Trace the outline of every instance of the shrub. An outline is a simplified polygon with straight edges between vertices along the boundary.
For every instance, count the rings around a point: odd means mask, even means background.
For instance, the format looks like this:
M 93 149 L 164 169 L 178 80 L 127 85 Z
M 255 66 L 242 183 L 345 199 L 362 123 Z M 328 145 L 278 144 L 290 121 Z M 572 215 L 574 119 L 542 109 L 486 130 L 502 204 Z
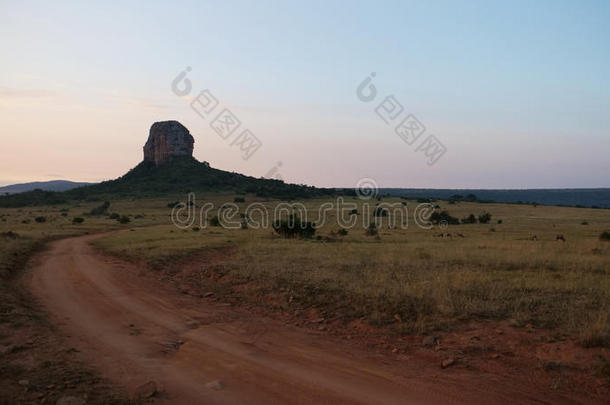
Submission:
M 374 214 L 375 217 L 387 217 L 388 215 L 388 210 L 382 207 L 376 207 Z
M 314 236 L 315 232 L 315 226 L 313 222 L 308 222 L 302 221 L 296 214 L 291 214 L 287 219 L 274 221 L 273 228 L 279 235 L 285 238 L 310 238 Z
M 246 219 L 245 219 L 243 220 L 242 220 L 240 225 L 241 229 L 248 229 L 248 223 Z
M 498 219 L 497 222 L 497 224 L 502 224 L 503 222 L 503 220 L 502 219 Z
M 245 202 L 245 198 L 241 197 L 235 197 L 234 199 L 234 203 L 243 203 Z
M 587 221 L 583 221 L 582 220 L 581 225 L 588 225 L 588 222 Z
M 118 222 L 122 224 L 126 224 L 130 222 L 131 221 L 129 217 L 125 215 L 123 215 L 118 218 Z
M 455 225 L 459 224 L 459 220 L 457 218 L 453 217 L 446 211 L 442 211 L 438 212 L 433 212 L 430 216 L 430 221 L 434 224 L 438 225 L 442 222 L 446 222 L 446 223 L 451 225 Z
M 67 217 L 68 213 L 66 212 L 61 212 L 61 216 L 63 217 Z
M 484 213 L 480 215 L 479 215 L 478 219 L 480 223 L 485 224 L 489 223 L 492 217 L 490 213 Z
M 46 217 L 42 216 L 39 216 L 35 218 L 35 221 L 38 223 L 42 223 L 46 222 Z
M 468 217 L 464 218 L 461 219 L 462 224 L 472 224 L 477 222 L 477 220 L 474 214 L 470 214 Z
M 167 204 L 168 209 L 169 208 L 173 208 L 179 204 L 181 202 L 177 201 L 173 201 L 175 202 L 171 202 Z
M 106 201 L 101 205 L 92 209 L 92 210 L 87 214 L 96 216 L 101 215 L 105 215 L 110 205 L 111 204 L 107 201 Z
M 370 236 L 374 236 L 378 235 L 378 231 L 375 223 L 373 222 L 369 224 L 369 225 L 365 232 L 365 235 Z
M 20 236 L 18 234 L 14 232 L 9 230 L 8 232 L 4 232 L 0 233 L 0 237 L 1 236 L 7 239 L 16 239 Z
M 353 209 L 350 211 L 350 215 L 358 215 L 358 211 L 357 209 Z
M 112 213 L 109 215 L 109 219 L 119 220 L 118 219 L 120 218 L 120 214 L 116 213 Z
M 80 217 L 75 217 L 75 219 L 74 217 L 72 221 L 73 223 L 74 224 L 80 224 L 84 222 L 84 218 Z
M 606 231 L 605 231 L 600 234 L 599 239 L 603 241 L 610 241 L 610 232 Z
M 200 230 L 200 228 L 196 226 L 191 229 L 195 232 L 199 232 Z
M 213 226 L 220 226 L 220 221 L 217 215 L 216 215 L 210 219 L 210 225 Z
M 341 229 L 336 233 L 341 236 L 346 236 L 348 233 L 349 232 L 345 229 L 343 228 Z

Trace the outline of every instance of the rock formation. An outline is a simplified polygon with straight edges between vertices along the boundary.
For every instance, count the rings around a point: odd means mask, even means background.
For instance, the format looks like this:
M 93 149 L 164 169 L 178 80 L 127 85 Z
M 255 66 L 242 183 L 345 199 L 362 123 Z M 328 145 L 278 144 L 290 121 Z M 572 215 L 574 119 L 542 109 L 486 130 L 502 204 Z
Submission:
M 153 162 L 157 165 L 167 162 L 174 156 L 192 156 L 194 139 L 186 127 L 176 121 L 163 121 L 161 122 L 156 122 L 151 126 L 148 139 L 144 147 L 144 161 L 149 161 Z

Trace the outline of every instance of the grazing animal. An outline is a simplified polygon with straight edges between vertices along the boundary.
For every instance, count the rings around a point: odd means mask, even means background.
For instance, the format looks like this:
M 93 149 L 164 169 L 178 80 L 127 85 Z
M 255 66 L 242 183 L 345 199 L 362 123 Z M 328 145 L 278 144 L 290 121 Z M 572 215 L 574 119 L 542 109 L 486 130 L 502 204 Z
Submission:
M 529 239 L 533 241 L 537 241 L 538 239 L 536 235 L 533 235 L 533 236 L 529 238 Z
M 565 235 L 559 234 L 556 236 L 556 240 L 562 240 L 560 241 L 566 242 L 566 240 L 564 236 Z

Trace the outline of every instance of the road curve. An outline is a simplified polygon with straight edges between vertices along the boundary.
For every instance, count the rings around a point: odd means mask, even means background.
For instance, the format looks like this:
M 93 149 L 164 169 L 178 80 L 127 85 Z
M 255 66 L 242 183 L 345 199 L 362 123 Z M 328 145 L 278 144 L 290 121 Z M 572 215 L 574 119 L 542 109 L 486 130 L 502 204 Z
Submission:
M 406 358 L 401 360 L 369 353 L 345 344 L 334 338 L 288 326 L 276 321 L 251 315 L 246 311 L 216 304 L 180 294 L 150 277 L 142 277 L 137 266 L 100 255 L 87 243 L 98 236 L 89 235 L 55 241 L 33 261 L 28 281 L 32 291 L 86 359 L 99 368 L 104 376 L 125 387 L 132 395 L 138 386 L 152 380 L 162 385 L 164 392 L 156 401 L 160 403 L 203 404 L 365 404 L 546 403 L 554 400 L 513 386 L 508 389 L 493 377 L 472 379 L 472 373 L 457 370 L 441 371 L 437 364 L 421 364 L 422 360 Z

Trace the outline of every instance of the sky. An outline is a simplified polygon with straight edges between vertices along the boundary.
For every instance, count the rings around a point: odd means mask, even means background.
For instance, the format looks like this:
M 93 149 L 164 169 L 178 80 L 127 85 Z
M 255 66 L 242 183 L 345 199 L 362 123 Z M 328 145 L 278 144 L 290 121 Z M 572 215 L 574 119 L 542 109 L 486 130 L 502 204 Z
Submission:
M 381 187 L 428 188 L 555 188 L 610 187 L 610 1 L 299 1 L 104 2 L 0 1 L 0 184 L 58 179 L 98 181 L 119 177 L 142 160 L 142 149 L 153 121 L 178 120 L 189 129 L 195 140 L 194 156 L 214 167 L 260 177 L 279 176 L 287 182 L 329 187 L 353 187 L 365 178 Z M 226 107 L 242 124 L 225 140 L 209 124 Z M 209 116 L 201 117 L 190 106 L 207 89 L 219 103 Z M 235 139 L 246 128 L 261 142 L 247 160 Z M 415 118 L 419 130 L 401 138 L 395 128 Z M 191 85 L 188 94 L 180 93 L 186 82 L 176 79 L 184 71 Z M 363 102 L 371 91 L 373 85 L 375 99 Z

